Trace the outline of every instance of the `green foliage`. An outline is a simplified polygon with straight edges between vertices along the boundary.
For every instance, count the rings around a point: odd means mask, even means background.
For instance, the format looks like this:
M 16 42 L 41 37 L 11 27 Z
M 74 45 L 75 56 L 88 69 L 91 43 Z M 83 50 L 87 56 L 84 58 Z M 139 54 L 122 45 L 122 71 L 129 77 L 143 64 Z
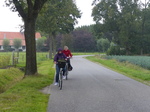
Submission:
M 18 48 L 22 46 L 22 40 L 21 39 L 17 39 L 17 38 L 13 40 L 13 45 L 15 49 L 20 49 Z
M 3 55 L 5 56 L 0 56 L 0 68 L 8 66 L 10 63 L 10 58 L 12 58 L 8 55 Z
M 10 40 L 8 39 L 4 39 L 2 45 L 3 43 L 3 47 L 5 51 L 8 51 L 9 49 Z
M 42 13 L 41 12 L 38 18 L 36 26 L 37 30 L 39 30 L 46 33 L 47 34 L 51 34 L 55 32 L 69 33 L 70 32 L 74 29 L 74 26 L 77 22 L 77 18 L 80 18 L 80 12 L 77 7 L 75 3 L 73 2 L 75 1 L 69 0 L 64 0 L 60 2 L 60 0 L 52 0 L 46 3 L 45 8 L 43 8 Z
M 54 74 L 55 71 L 53 67 L 53 61 L 51 60 L 47 61 L 45 61 L 40 63 L 38 66 L 38 70 L 41 75 L 33 76 L 28 76 L 21 80 L 16 84 L 12 87 L 2 94 L 0 94 L 0 111 L 3 112 L 46 112 L 48 104 L 49 95 L 44 94 L 39 91 L 41 89 L 49 85 L 53 82 Z
M 107 59 L 115 59 L 121 62 L 128 62 L 142 67 L 146 69 L 149 69 L 150 71 L 150 62 L 149 64 L 150 60 L 150 57 L 146 56 L 115 56 L 111 55 L 113 56 L 106 56 Z
M 74 48 L 73 47 L 73 38 L 71 34 L 66 34 L 62 35 L 62 37 L 61 44 L 62 48 L 67 45 L 69 48 L 70 49 Z M 58 44 L 58 46 L 59 46 L 59 45 Z
M 140 0 L 114 0 L 94 0 L 94 6 L 92 14 L 93 18 L 96 23 L 96 25 L 94 25 L 94 34 L 97 38 L 98 39 L 102 37 L 106 38 L 110 41 L 113 42 L 120 47 L 120 48 L 125 50 L 127 55 L 132 54 L 139 54 L 150 53 L 150 49 L 149 45 L 150 43 L 149 39 L 150 35 L 149 29 L 150 23 L 148 18 L 150 17 L 150 1 L 146 1 L 142 3 L 141 4 Z M 111 51 L 115 48 L 111 48 L 109 49 L 113 49 L 109 51 Z
M 106 52 L 110 46 L 110 43 L 108 39 L 106 39 L 100 38 L 102 39 L 98 39 L 97 42 L 97 47 L 100 52 Z
M 44 38 L 38 38 L 40 39 L 36 40 L 36 45 L 37 51 L 41 51 L 41 50 L 44 45 L 44 43 L 46 39 Z
M 109 55 L 125 55 L 125 49 L 124 48 L 120 48 L 120 46 L 118 46 L 112 42 L 110 43 L 110 47 L 107 51 L 106 54 Z

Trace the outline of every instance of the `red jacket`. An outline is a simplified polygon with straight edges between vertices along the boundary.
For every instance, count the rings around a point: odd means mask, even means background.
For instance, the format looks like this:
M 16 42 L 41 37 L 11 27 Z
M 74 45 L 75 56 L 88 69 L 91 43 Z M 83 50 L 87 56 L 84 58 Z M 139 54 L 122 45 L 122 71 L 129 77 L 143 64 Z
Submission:
M 67 50 L 63 50 L 62 52 L 68 57 L 72 57 L 73 56 L 70 51 L 70 50 L 65 51 Z

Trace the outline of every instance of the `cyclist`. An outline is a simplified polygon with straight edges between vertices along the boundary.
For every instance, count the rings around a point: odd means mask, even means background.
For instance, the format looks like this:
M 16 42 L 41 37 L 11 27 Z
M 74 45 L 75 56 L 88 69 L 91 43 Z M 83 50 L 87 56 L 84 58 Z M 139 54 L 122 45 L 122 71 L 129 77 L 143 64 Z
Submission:
M 58 85 L 59 76 L 60 68 L 58 66 L 58 61 L 63 60 L 67 60 L 67 59 L 66 55 L 61 51 L 64 51 L 60 48 L 59 48 L 57 53 L 54 58 L 54 62 L 56 65 L 56 73 L 55 84 L 53 85 Z M 65 68 L 63 68 L 63 79 L 65 79 L 64 72 L 65 74 Z
M 73 56 L 71 52 L 67 46 L 64 46 L 64 50 L 62 52 L 67 56 L 68 60 L 68 70 L 70 71 L 74 68 L 71 66 L 70 59 L 71 57 L 72 59 L 72 55 Z

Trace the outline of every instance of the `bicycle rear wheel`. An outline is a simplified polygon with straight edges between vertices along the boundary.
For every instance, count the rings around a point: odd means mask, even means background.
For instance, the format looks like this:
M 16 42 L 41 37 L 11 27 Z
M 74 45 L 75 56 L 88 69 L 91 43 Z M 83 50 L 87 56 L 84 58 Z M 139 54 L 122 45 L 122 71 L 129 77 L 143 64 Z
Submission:
M 66 64 L 66 69 L 65 73 L 66 77 L 66 80 L 68 80 L 68 64 Z

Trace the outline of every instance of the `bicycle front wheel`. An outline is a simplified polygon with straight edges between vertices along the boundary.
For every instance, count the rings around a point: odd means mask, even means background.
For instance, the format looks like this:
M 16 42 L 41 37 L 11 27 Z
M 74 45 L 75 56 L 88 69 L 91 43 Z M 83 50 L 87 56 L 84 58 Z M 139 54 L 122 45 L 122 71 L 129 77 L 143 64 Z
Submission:
M 59 83 L 59 87 L 61 91 L 62 90 L 63 78 L 62 80 L 63 73 L 64 72 L 60 71 Z

